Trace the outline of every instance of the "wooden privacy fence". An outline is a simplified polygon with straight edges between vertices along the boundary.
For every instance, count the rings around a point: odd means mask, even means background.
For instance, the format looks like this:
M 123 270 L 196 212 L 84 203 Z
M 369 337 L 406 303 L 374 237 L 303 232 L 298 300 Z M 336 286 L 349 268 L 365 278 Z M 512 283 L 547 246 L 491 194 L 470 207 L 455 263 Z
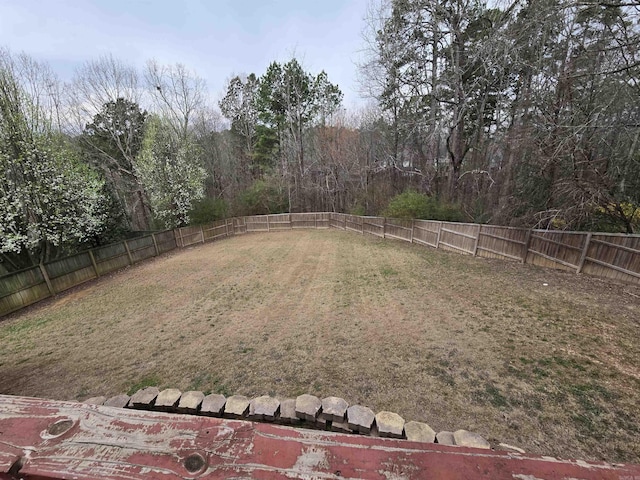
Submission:
M 208 225 L 184 227 L 157 233 L 93 249 L 65 258 L 0 277 L 0 317 L 102 275 L 174 249 L 186 247 L 244 233 L 292 230 L 305 228 L 318 229 L 333 228 L 399 240 L 469 255 L 513 261 L 583 273 L 640 285 L 640 235 L 535 230 L 488 225 L 420 220 L 411 220 L 329 213 L 295 213 L 239 217 L 216 221 Z
M 83 283 L 124 267 L 177 248 L 175 237 L 173 230 L 168 230 L 88 250 L 71 256 L 5 275 L 0 278 L 0 316 L 10 313 Z
M 217 221 L 209 225 L 185 227 L 174 230 L 178 246 L 185 247 L 233 235 L 256 232 L 265 232 L 301 229 L 326 229 L 330 228 L 331 213 L 289 213 L 283 214 L 264 215 L 239 217 Z
M 513 261 L 589 274 L 640 285 L 640 235 L 635 235 L 604 233 L 552 231 L 487 225 L 421 220 L 408 220 L 330 213 L 330 227 L 365 234 L 369 234 L 384 238 L 391 238 L 464 254 Z
M 304 228 L 326 229 L 333 228 L 380 237 L 400 240 L 463 254 L 513 261 L 589 274 L 640 285 L 640 235 L 536 230 L 499 226 L 424 220 L 397 219 L 323 212 L 325 213 L 298 213 L 250 216 L 221 220 L 210 225 L 176 229 L 176 241 L 180 248 L 236 234 L 292 230 Z

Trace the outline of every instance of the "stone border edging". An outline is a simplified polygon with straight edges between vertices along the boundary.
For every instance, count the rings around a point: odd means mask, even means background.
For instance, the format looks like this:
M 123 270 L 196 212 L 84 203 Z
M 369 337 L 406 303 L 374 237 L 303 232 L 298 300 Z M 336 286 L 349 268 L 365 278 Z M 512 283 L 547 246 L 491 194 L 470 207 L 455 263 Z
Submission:
M 381 411 L 376 414 L 369 407 L 358 405 L 349 405 L 343 398 L 330 396 L 323 399 L 308 394 L 282 400 L 266 395 L 251 399 L 241 395 L 232 395 L 227 398 L 220 394 L 210 394 L 205 396 L 201 391 L 189 391 L 185 392 L 172 388 L 160 391 L 157 387 L 147 387 L 139 390 L 131 396 L 123 394 L 108 398 L 103 396 L 89 398 L 82 402 L 86 404 L 217 417 L 274 423 L 291 426 L 344 433 L 403 439 L 415 442 L 431 443 L 485 449 L 491 449 L 489 442 L 477 433 L 462 430 L 435 432 L 427 423 L 412 421 L 406 422 L 401 416 L 393 412 Z M 501 443 L 502 449 L 523 453 L 522 449 Z

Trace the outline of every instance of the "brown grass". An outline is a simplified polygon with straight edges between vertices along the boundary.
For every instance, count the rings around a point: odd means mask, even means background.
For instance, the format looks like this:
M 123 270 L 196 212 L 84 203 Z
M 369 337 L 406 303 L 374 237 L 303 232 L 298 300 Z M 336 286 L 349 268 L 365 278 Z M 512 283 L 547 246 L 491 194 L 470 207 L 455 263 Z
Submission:
M 587 277 L 494 260 L 472 258 L 393 241 L 335 231 L 296 231 L 244 236 L 188 249 L 125 270 L 0 322 L 0 393 L 67 399 L 127 392 L 144 385 L 251 395 L 268 394 L 286 398 L 304 393 L 342 396 L 350 402 L 398 412 L 407 419 L 426 421 L 436 430 L 471 429 L 493 440 L 521 446 L 530 452 L 566 457 L 640 462 L 638 407 L 640 400 L 640 289 Z

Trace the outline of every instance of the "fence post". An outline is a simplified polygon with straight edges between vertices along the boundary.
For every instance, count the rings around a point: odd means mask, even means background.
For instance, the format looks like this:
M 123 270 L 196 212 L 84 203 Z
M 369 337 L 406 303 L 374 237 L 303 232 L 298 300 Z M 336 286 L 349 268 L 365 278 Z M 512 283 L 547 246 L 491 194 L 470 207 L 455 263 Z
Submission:
M 478 228 L 474 246 L 474 250 L 473 255 L 476 256 L 477 256 L 478 247 L 481 230 L 482 226 L 478 226 Z
M 129 246 L 126 240 L 123 241 L 128 257 L 130 266 L 131 265 L 133 265 L 133 261 Z
M 387 222 L 386 217 L 383 217 L 383 238 L 386 238 L 386 228 Z
M 318 214 L 314 213 L 314 228 L 317 229 L 317 215 Z
M 178 232 L 180 240 L 180 247 L 183 248 L 184 248 L 184 242 L 181 228 L 179 226 L 178 228 Z
M 592 232 L 588 232 L 586 237 L 585 244 L 583 249 L 578 267 L 576 273 L 580 274 L 582 270 L 584 265 L 588 250 L 592 236 Z
M 270 223 L 269 214 L 266 215 L 267 219 L 267 222 L 268 232 L 270 232 Z
M 527 230 L 526 236 L 523 248 L 522 260 L 521 263 L 525 264 L 527 258 L 532 232 L 530 228 L 529 230 Z
M 157 239 L 156 241 L 155 235 L 153 232 L 151 235 L 153 241 L 156 254 L 157 257 L 160 254 L 159 249 L 157 243 Z
M 361 219 L 361 234 L 364 235 L 364 217 L 360 216 L 359 218 Z
M 51 282 L 49 276 L 43 263 L 40 263 L 39 266 L 40 270 L 45 281 L 47 285 L 49 291 L 51 296 L 55 295 L 55 291 Z
M 100 277 L 96 261 L 94 256 L 92 250 L 88 250 L 88 253 L 94 269 L 96 275 L 96 279 Z
M 411 222 L 410 242 L 411 243 L 413 243 L 414 232 L 415 220 L 416 219 L 412 219 Z
M 200 226 L 201 238 L 201 243 L 205 244 L 204 235 L 204 229 L 202 225 Z
M 439 248 L 441 232 L 443 222 L 439 222 L 438 227 L 436 242 L 436 247 L 434 248 L 438 249 Z

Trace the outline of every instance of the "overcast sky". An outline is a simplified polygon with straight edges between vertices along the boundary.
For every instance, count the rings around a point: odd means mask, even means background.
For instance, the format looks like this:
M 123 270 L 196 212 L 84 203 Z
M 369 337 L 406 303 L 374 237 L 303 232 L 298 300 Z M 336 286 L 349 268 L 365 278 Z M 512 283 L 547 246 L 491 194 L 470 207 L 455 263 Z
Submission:
M 246 0 L 25 0 L 0 0 L 0 46 L 8 47 L 14 52 L 24 51 L 39 60 L 46 60 L 64 81 L 69 80 L 77 67 L 86 61 L 109 53 L 141 68 L 147 59 L 154 58 L 162 63 L 182 63 L 206 79 L 212 98 L 217 101 L 227 80 L 232 74 L 249 73 L 263 74 L 271 60 L 286 61 L 295 55 L 312 74 L 324 69 L 333 83 L 337 83 L 345 95 L 345 106 L 360 104 L 355 65 L 362 47 L 361 33 L 368 0 L 286 0 L 282 1 Z

